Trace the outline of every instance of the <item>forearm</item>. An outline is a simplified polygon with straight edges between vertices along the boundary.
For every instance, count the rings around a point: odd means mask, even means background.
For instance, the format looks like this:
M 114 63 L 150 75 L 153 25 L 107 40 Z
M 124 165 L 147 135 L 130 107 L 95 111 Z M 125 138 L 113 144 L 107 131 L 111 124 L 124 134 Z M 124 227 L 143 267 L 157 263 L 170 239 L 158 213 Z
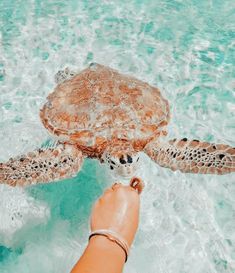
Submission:
M 125 253 L 120 246 L 105 237 L 101 236 L 95 236 L 90 239 L 90 241 L 81 258 L 74 267 L 71 273 L 121 273 L 125 262 Z

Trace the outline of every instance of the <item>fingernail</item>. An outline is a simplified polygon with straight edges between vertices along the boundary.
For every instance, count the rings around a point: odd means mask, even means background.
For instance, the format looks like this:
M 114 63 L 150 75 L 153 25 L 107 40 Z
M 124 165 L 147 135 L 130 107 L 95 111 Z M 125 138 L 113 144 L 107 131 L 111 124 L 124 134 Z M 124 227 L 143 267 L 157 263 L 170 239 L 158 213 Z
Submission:
M 130 182 L 130 186 L 134 189 L 137 190 L 137 191 L 139 195 L 142 191 L 144 187 L 144 183 L 143 183 L 142 179 L 135 177 L 133 177 Z

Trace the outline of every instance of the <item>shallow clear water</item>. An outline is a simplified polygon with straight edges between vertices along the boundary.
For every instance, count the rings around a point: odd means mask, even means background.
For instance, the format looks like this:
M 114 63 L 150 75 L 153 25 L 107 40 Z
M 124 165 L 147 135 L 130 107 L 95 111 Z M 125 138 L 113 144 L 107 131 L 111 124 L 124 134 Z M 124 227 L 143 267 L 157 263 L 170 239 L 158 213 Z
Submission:
M 170 102 L 172 118 L 169 127 L 169 136 L 196 138 L 204 140 L 225 143 L 235 146 L 235 120 L 234 69 L 235 59 L 234 0 L 216 1 L 191 0 L 181 1 L 164 0 L 106 1 L 50 0 L 46 1 L 32 0 L 1 0 L 0 8 L 0 161 L 41 146 L 49 137 L 40 122 L 38 112 L 47 95 L 54 87 L 54 75 L 59 69 L 69 66 L 81 70 L 93 61 L 108 65 L 121 71 L 135 76 L 159 87 L 164 95 Z M 194 273 L 235 272 L 235 174 L 222 176 L 182 174 L 158 167 L 143 154 L 142 175 L 147 185 L 142 196 L 141 219 L 139 230 L 124 272 L 133 273 Z M 82 170 L 75 178 L 53 184 L 33 186 L 26 189 L 12 189 L 2 185 L 0 191 L 0 272 L 33 272 L 64 273 L 69 271 L 81 253 L 87 241 L 89 216 L 91 205 L 107 185 L 111 183 L 99 163 L 94 160 L 87 160 Z

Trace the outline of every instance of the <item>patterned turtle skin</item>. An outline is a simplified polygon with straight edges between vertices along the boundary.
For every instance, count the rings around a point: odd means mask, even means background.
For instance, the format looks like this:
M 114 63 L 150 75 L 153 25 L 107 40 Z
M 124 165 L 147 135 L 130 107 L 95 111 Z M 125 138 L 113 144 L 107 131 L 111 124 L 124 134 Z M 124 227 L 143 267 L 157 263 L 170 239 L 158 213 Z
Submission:
M 47 101 L 39 113 L 45 127 L 52 135 L 57 137 L 58 146 L 47 149 L 40 149 L 21 157 L 11 159 L 5 163 L 0 163 L 0 183 L 6 183 L 14 186 L 42 182 L 50 182 L 74 175 L 80 170 L 84 157 L 96 158 L 103 162 L 108 163 L 111 169 L 117 174 L 125 177 L 133 176 L 139 165 L 139 152 L 144 152 L 153 160 L 161 166 L 184 172 L 211 174 L 223 174 L 235 171 L 235 149 L 228 145 L 203 142 L 196 140 L 189 140 L 185 138 L 178 140 L 166 140 L 167 131 L 166 127 L 170 118 L 169 103 L 161 94 L 159 89 L 133 77 L 124 75 L 113 69 L 93 62 L 88 68 L 78 73 L 71 72 L 67 69 L 57 73 L 56 80 L 58 84 L 52 93 L 48 96 Z

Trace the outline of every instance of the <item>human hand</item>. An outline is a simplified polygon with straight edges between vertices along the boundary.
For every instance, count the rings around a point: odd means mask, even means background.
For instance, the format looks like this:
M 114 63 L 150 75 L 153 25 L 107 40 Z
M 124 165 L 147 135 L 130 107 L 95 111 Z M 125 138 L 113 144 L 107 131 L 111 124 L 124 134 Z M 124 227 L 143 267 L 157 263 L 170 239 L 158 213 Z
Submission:
M 140 193 L 143 188 L 143 182 L 135 178 L 131 182 L 131 186 L 125 186 L 120 183 L 115 183 L 112 187 L 107 189 L 104 193 L 96 202 L 93 208 L 91 216 L 91 232 L 97 230 L 104 229 L 111 230 L 115 232 L 127 242 L 129 246 L 132 244 L 138 225 L 139 219 L 139 210 L 140 200 L 138 192 Z

